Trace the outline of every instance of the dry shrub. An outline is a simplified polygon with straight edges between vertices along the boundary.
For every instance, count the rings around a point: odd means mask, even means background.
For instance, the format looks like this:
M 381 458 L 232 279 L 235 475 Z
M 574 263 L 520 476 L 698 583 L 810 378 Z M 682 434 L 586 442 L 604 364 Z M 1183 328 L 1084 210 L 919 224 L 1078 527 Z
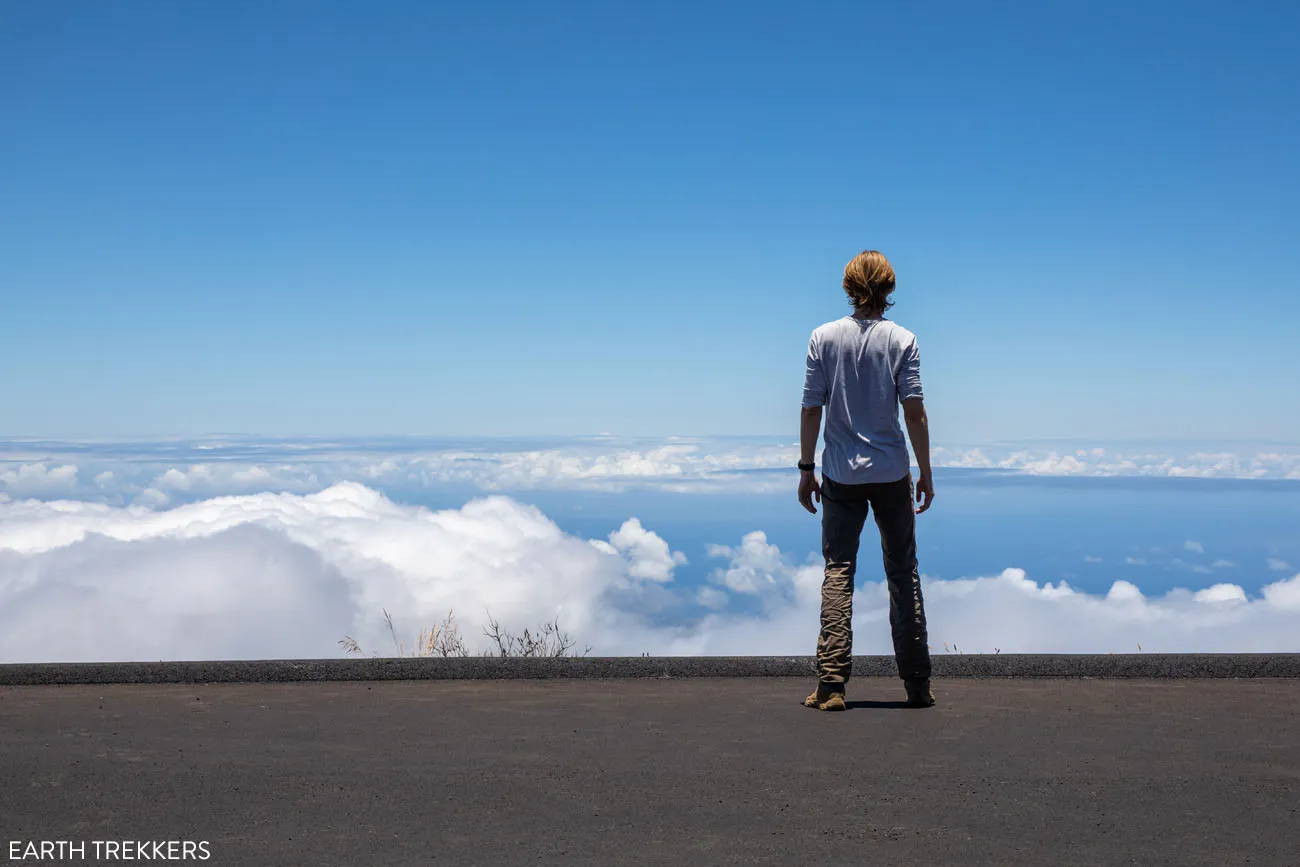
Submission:
M 543 623 L 535 632 L 526 627 L 520 637 L 506 630 L 489 614 L 489 627 L 483 632 L 495 645 L 495 649 L 484 650 L 479 656 L 502 657 L 541 657 L 586 656 L 591 650 L 590 645 L 580 654 L 567 652 L 576 644 L 569 635 L 560 629 L 558 617 L 552 622 Z M 420 632 L 413 645 L 409 648 L 397 633 L 390 614 L 385 608 L 384 615 L 398 657 L 467 657 L 471 655 L 461 635 L 452 609 L 442 623 Z M 345 636 L 339 643 L 347 653 L 366 655 L 359 644 L 352 636 Z

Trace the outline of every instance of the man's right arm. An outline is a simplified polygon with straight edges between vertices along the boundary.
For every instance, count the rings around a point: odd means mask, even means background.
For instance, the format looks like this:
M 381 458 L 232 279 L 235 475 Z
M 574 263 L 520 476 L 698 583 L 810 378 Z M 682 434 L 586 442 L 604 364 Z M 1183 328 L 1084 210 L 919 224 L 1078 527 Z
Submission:
M 928 420 L 923 400 L 919 397 L 902 401 L 904 417 L 908 433 L 921 475 L 926 476 L 931 475 L 930 452 Z
M 919 478 L 916 486 L 918 495 L 925 493 L 924 504 L 916 511 L 923 512 L 928 508 L 934 495 L 931 469 L 928 419 L 922 398 L 910 398 L 902 402 L 905 423 L 919 469 Z

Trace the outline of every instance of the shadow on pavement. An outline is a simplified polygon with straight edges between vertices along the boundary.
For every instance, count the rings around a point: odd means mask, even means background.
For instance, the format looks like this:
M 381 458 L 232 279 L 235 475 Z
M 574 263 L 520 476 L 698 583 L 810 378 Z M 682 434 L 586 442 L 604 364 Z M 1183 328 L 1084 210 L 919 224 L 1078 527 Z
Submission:
M 908 709 L 907 705 L 905 701 L 897 701 L 845 700 L 846 709 L 852 710 L 857 709 L 872 709 L 876 710 L 887 709 Z

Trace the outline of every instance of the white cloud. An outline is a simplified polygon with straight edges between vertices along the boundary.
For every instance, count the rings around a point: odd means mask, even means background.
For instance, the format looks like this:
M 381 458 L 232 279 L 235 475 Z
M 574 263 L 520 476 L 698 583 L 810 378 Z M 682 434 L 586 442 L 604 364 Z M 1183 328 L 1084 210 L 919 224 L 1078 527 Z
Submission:
M 138 493 L 132 500 L 133 504 L 146 507 L 164 506 L 170 501 L 170 497 L 165 492 L 155 488 L 147 488 Z
M 764 492 L 791 489 L 799 446 L 782 438 L 669 438 L 658 440 L 630 440 L 603 436 L 563 442 L 502 444 L 486 440 L 450 442 L 409 438 L 331 442 L 242 439 L 174 440 L 125 444 L 0 441 L 0 490 L 12 498 L 66 496 L 129 503 L 147 489 L 168 494 L 171 502 L 267 491 L 310 493 L 344 481 L 357 481 L 387 490 L 475 489 L 486 492 L 552 489 L 607 491 L 650 489 L 673 492 Z M 975 446 L 936 446 L 931 450 L 935 468 L 961 470 L 981 469 L 1028 476 L 1109 477 L 1113 476 L 1266 479 L 1300 479 L 1300 452 L 1241 447 L 1237 452 L 1117 449 L 986 444 Z
M 1129 556 L 1131 557 L 1126 557 L 1124 561 L 1126 565 L 1146 565 L 1146 560 L 1143 558 L 1136 558 Z
M 1127 581 L 1121 580 L 1117 580 L 1113 584 L 1108 593 L 1106 598 L 1111 601 L 1127 602 L 1132 601 L 1140 602 L 1144 598 L 1139 588 L 1135 585 Z
M 1224 583 L 1220 583 L 1198 591 L 1193 596 L 1198 601 L 1220 603 L 1243 603 L 1247 601 L 1245 591 L 1239 585 Z
M 267 490 L 299 492 L 307 492 L 325 487 L 309 467 L 282 463 L 265 465 L 241 463 L 201 464 L 170 467 L 150 481 L 154 489 L 210 494 L 219 493 L 249 493 Z M 358 464 L 349 475 L 362 476 L 373 479 L 382 474 L 377 471 L 387 463 L 381 461 L 378 465 L 367 463 Z
M 932 466 L 979 468 L 989 468 L 996 465 L 984 453 L 981 448 L 961 449 L 951 449 L 943 447 L 931 447 Z
M 1215 454 L 1196 453 L 1192 455 L 1186 465 L 1180 466 L 1169 466 L 1168 475 L 1175 477 L 1191 476 L 1196 477 L 1240 477 L 1244 474 L 1237 456 L 1229 453 Z
M 1274 571 L 1288 571 L 1291 567 L 1287 562 L 1278 558 L 1268 558 L 1266 565 L 1269 570 Z
M 78 467 L 74 464 L 60 464 L 51 466 L 44 462 L 34 462 L 8 466 L 0 463 L 0 488 L 11 495 L 19 497 L 58 494 L 72 491 L 76 486 L 78 478 Z
M 1073 455 L 1059 456 L 1054 450 L 1044 457 L 1036 458 L 1029 453 L 1021 451 L 1014 454 L 998 464 L 1000 468 L 1014 469 L 1033 475 L 1082 475 L 1093 474 L 1093 467 Z
M 1281 652 L 1293 648 L 1293 633 L 1300 625 L 1300 577 L 1265 588 L 1265 599 L 1243 601 L 1231 589 L 1218 589 L 1199 598 L 1189 590 L 1175 590 L 1161 597 L 1145 597 L 1135 585 L 1120 580 L 1102 597 L 1076 591 L 1063 582 L 1057 585 L 1035 583 L 1021 569 L 1007 569 L 997 576 L 958 580 L 922 579 L 932 652 L 940 652 L 944 642 L 976 652 L 1134 652 L 1139 644 L 1148 652 Z M 678 638 L 678 652 L 705 654 L 813 654 L 820 598 L 810 591 L 795 603 L 769 607 L 763 620 L 711 614 L 691 636 Z M 891 654 L 887 591 L 883 582 L 867 582 L 854 593 L 854 644 L 857 654 Z M 821 571 L 813 567 L 787 565 L 784 580 L 791 584 L 796 573 L 806 570 L 810 579 Z
M 1254 452 L 1247 449 L 1236 453 L 1191 452 L 1170 454 L 1112 451 L 1102 448 L 1078 448 L 1068 455 L 1051 448 L 1026 448 L 1006 449 L 1000 455 L 988 456 L 999 449 L 989 446 L 972 448 L 932 448 L 932 463 L 939 467 L 995 467 L 1034 475 L 1093 476 L 1143 476 L 1160 477 L 1300 479 L 1300 453 Z
M 1200 542 L 1191 540 L 1186 540 L 1183 544 L 1184 549 L 1190 551 L 1202 554 L 1204 553 L 1204 547 Z
M 171 468 L 154 480 L 154 486 L 159 489 L 163 489 L 170 488 L 178 490 L 189 490 L 191 483 L 190 475 L 175 468 Z M 197 472 L 200 468 L 194 468 L 193 472 Z
M 667 542 L 654 533 L 643 528 L 638 519 L 631 518 L 609 536 L 609 543 L 595 541 L 591 543 L 599 549 L 624 556 L 628 563 L 628 574 L 632 577 L 661 582 L 672 581 L 675 566 L 688 563 L 687 558 L 680 552 L 670 552 Z
M 482 650 L 488 614 L 515 631 L 553 618 L 594 655 L 682 654 L 812 655 L 816 644 L 822 575 L 821 558 L 795 563 L 759 531 L 745 534 L 737 545 L 714 545 L 709 555 L 726 559 L 706 586 L 677 589 L 671 571 L 685 559 L 653 532 L 631 518 L 605 540 L 586 540 L 564 533 L 539 510 L 504 496 L 487 496 L 443 512 L 399 504 L 359 484 L 349 482 L 309 495 L 267 493 L 213 498 L 164 510 L 73 501 L 0 500 L 0 661 L 314 657 L 342 655 L 336 640 L 349 633 L 369 649 L 388 649 L 379 611 L 393 612 L 400 633 L 411 636 L 454 610 L 471 651 Z M 1300 575 L 1269 585 L 1253 600 L 1233 583 L 1146 597 L 1135 584 L 1119 580 L 1102 596 L 1077 591 L 1065 583 L 1039 585 L 1018 568 L 990 577 L 923 581 L 933 647 L 948 642 L 976 652 L 1098 652 L 1131 650 L 1140 642 L 1148 651 L 1291 651 L 1300 623 Z M 866 581 L 855 592 L 855 652 L 889 654 L 888 594 L 883 582 Z M 656 621 L 649 614 L 682 602 L 706 607 L 699 620 Z M 760 604 L 729 611 L 730 593 Z
M 218 498 L 161 512 L 139 507 L 118 508 L 88 503 L 25 501 L 0 505 L 0 593 L 7 601 L 0 615 L 0 660 L 200 658 L 339 655 L 335 642 L 347 632 L 383 648 L 377 615 L 385 606 L 411 635 L 456 607 L 462 630 L 473 639 L 487 623 L 487 611 L 506 626 L 520 628 L 560 614 L 564 628 L 604 635 L 615 632 L 599 599 L 606 590 L 637 583 L 627 571 L 655 550 L 645 533 L 631 540 L 629 560 L 566 535 L 536 509 L 501 496 L 477 499 L 456 510 L 437 512 L 398 505 L 359 484 L 343 484 L 312 495 L 271 494 Z
M 778 547 L 768 542 L 766 534 L 762 531 L 754 531 L 744 535 L 739 546 L 734 547 L 711 545 L 707 549 L 710 557 L 724 557 L 729 559 L 728 566 L 713 570 L 710 580 L 738 593 L 759 597 L 771 601 L 785 598 L 807 600 L 819 597 L 824 570 L 821 564 L 811 564 L 795 567 L 788 563 Z
M 720 609 L 725 607 L 729 601 L 727 594 L 723 591 L 707 586 L 698 588 L 696 595 L 696 599 L 700 604 L 712 609 Z
M 1236 565 L 1233 562 L 1225 559 L 1216 559 L 1211 565 L 1212 568 L 1230 568 Z
M 1262 594 L 1264 598 L 1270 605 L 1279 610 L 1294 612 L 1300 613 L 1300 572 L 1290 579 L 1276 582 L 1262 588 Z
M 1084 558 L 1085 562 L 1094 563 L 1098 563 L 1103 562 L 1103 558 L 1098 557 L 1090 555 L 1086 555 Z

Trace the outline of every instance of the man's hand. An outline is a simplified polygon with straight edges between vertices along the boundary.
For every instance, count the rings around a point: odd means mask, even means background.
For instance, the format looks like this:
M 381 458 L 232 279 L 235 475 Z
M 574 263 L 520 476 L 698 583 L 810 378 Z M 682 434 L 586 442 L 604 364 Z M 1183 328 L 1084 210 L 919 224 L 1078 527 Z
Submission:
M 812 502 L 814 494 L 819 504 L 821 500 L 821 490 L 814 473 L 801 471 L 798 492 L 798 498 L 801 505 L 811 513 L 816 514 L 816 509 Z
M 915 510 L 916 514 L 920 514 L 929 508 L 934 497 L 934 488 L 932 478 L 929 473 L 922 473 L 919 478 L 915 486 L 915 495 L 917 503 L 922 503 L 922 499 L 924 494 L 924 501 L 922 505 Z

